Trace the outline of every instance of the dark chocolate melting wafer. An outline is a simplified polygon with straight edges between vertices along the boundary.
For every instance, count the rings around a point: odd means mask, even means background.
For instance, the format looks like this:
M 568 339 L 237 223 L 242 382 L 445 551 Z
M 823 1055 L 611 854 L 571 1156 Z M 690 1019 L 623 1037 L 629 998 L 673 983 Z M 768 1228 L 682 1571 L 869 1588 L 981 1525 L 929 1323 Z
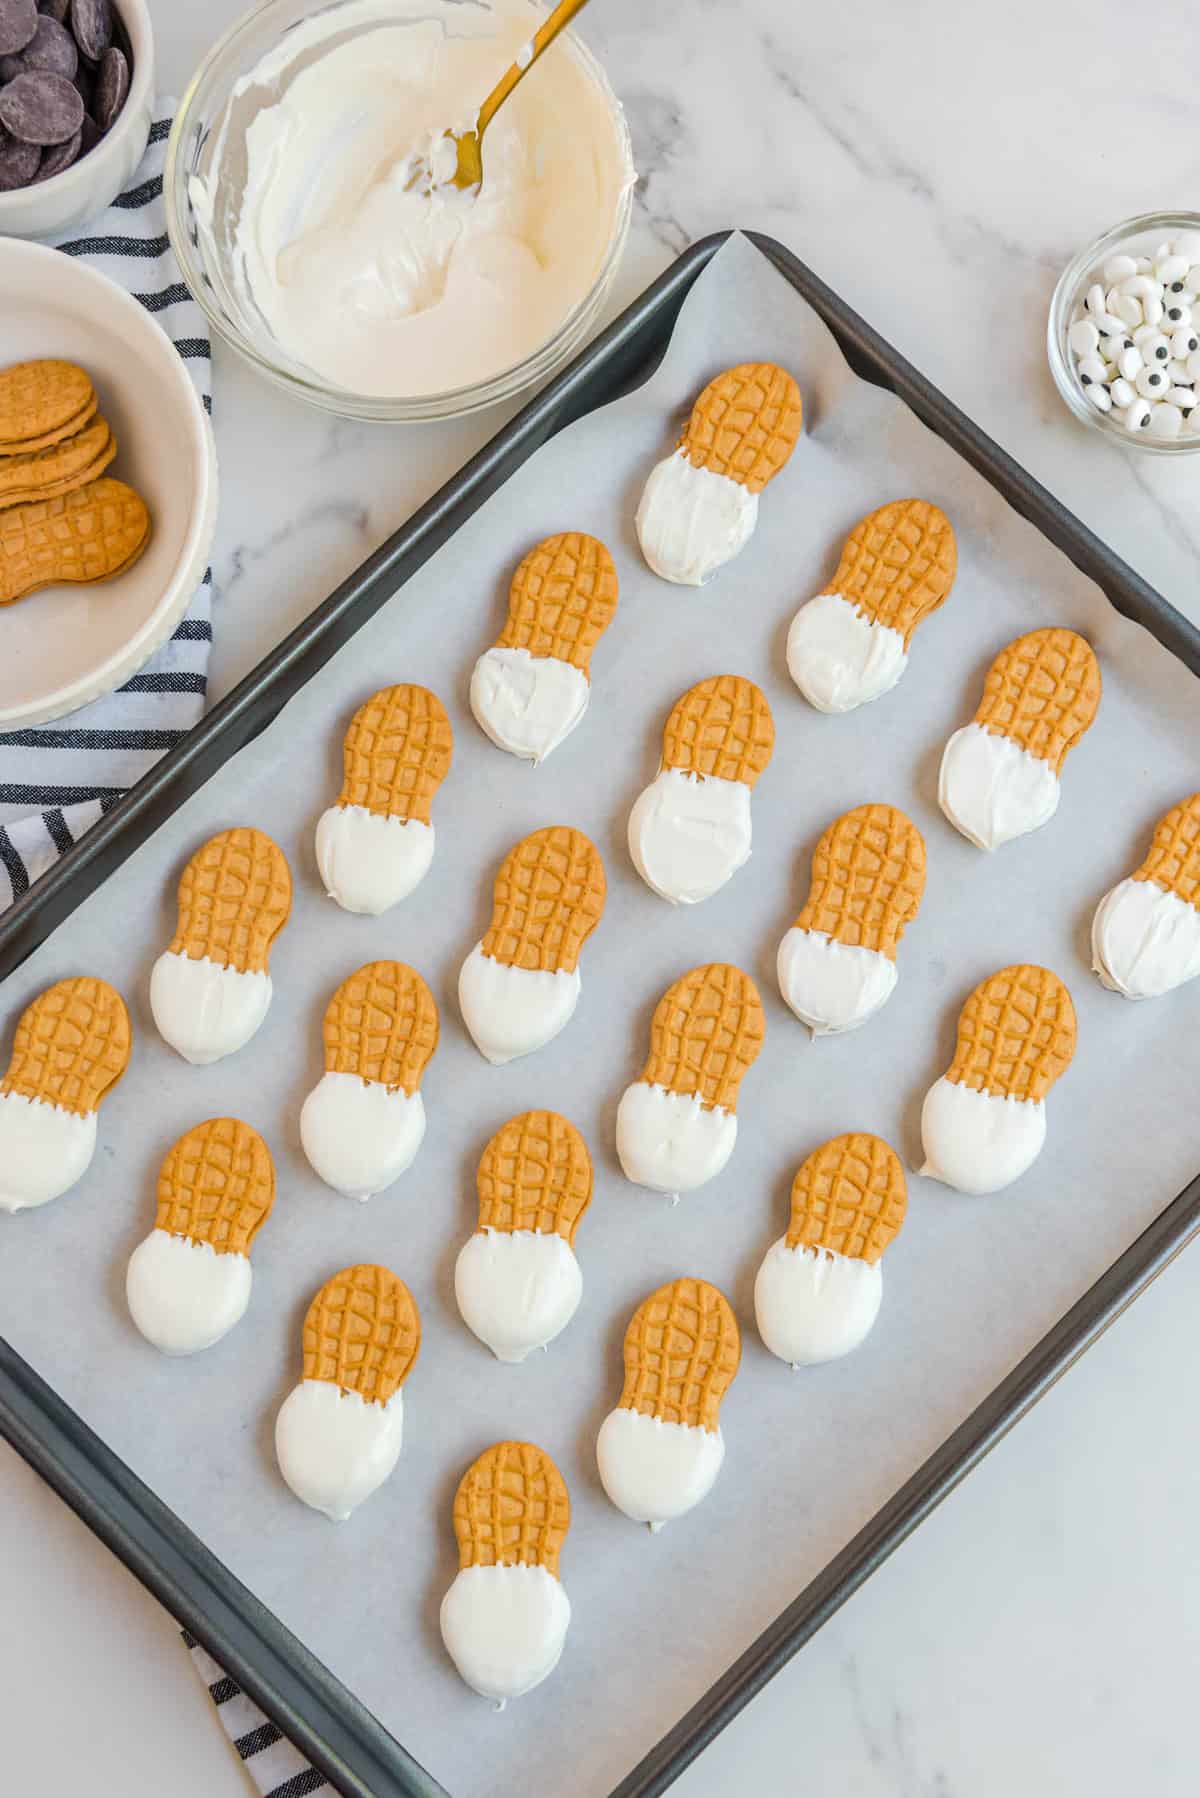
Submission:
M 73 78 L 79 66 L 79 54 L 73 38 L 65 28 L 47 16 L 40 15 L 34 37 L 26 47 L 16 54 L 0 57 L 0 82 L 9 82 L 22 72 L 40 70 L 60 74 L 69 79 Z
M 95 82 L 93 111 L 97 123 L 102 131 L 110 129 L 125 103 L 130 87 L 130 69 L 124 53 L 114 45 L 106 51 L 100 63 Z
M 113 41 L 113 16 L 110 0 L 71 0 L 70 23 L 72 33 L 81 53 L 92 62 L 98 62 Z
M 41 154 L 38 146 L 19 142 L 0 129 L 0 193 L 14 191 L 31 184 L 38 170 Z
M 36 31 L 38 16 L 35 0 L 0 0 L 0 55 L 16 53 L 31 41 Z
M 63 144 L 48 147 L 41 152 L 41 160 L 33 180 L 35 184 L 45 181 L 62 172 L 73 164 L 80 154 L 82 143 L 82 128 Z
M 57 23 L 66 24 L 70 8 L 70 0 L 37 0 L 37 8 L 39 13 L 53 18 Z
M 65 143 L 81 129 L 84 113 L 83 101 L 75 87 L 64 76 L 42 71 L 22 73 L 0 91 L 0 124 L 15 138 L 24 143 L 45 146 Z

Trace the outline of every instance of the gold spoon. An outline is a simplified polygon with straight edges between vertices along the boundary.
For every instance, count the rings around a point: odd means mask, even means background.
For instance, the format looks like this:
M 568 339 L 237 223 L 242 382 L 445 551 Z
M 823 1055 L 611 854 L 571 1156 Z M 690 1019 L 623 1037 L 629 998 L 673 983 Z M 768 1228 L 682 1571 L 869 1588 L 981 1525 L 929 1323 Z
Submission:
M 480 107 L 476 129 L 460 134 L 447 133 L 457 151 L 457 165 L 454 173 L 445 184 L 464 190 L 479 185 L 483 179 L 482 138 L 493 117 L 531 67 L 587 2 L 587 0 L 561 0 L 522 52 L 522 58 L 512 64 Z

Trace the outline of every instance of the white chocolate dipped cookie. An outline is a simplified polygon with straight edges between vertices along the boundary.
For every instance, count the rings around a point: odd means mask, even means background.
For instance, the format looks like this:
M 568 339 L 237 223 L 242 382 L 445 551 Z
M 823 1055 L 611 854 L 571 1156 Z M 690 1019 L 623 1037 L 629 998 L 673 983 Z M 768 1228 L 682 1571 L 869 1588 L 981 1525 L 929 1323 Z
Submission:
M 551 1458 L 531 1442 L 506 1441 L 489 1447 L 466 1471 L 454 1496 L 453 1517 L 460 1568 L 441 1605 L 440 1624 L 444 1645 L 465 1683 L 502 1709 L 508 1700 L 526 1694 L 549 1676 L 561 1658 L 572 1610 L 559 1577 L 559 1557 L 570 1523 L 570 1499 L 564 1479 Z
M 618 1108 L 616 1127 L 617 1152 L 627 1179 L 675 1198 L 706 1183 L 721 1172 L 731 1156 L 737 1135 L 737 1106 L 741 1080 L 760 1052 L 765 1033 L 765 1020 L 759 993 L 750 977 L 730 964 L 706 964 L 682 976 L 663 995 L 652 1018 L 650 1055 L 638 1078 L 624 1092 Z
M 465 1024 L 481 1053 L 493 1064 L 502 1064 L 541 1048 L 559 1034 L 575 1011 L 582 985 L 578 964 L 580 950 L 603 914 L 607 886 L 602 861 L 592 842 L 581 832 L 565 825 L 538 830 L 517 843 L 503 861 L 494 885 L 492 918 L 489 929 L 464 962 L 459 978 L 459 1002 Z
M 696 904 L 719 890 L 751 855 L 751 792 L 770 761 L 774 744 L 774 725 L 768 703 L 758 687 L 742 676 L 720 675 L 699 683 L 682 695 L 667 718 L 659 773 L 634 804 L 628 821 L 630 855 L 642 879 L 656 893 L 673 903 Z
M 166 1355 L 186 1356 L 214 1346 L 240 1321 L 248 1306 L 253 1285 L 249 1249 L 273 1208 L 277 1186 L 271 1153 L 257 1131 L 240 1121 L 226 1116 L 199 1124 L 180 1138 L 168 1153 L 159 1175 L 155 1227 L 131 1254 L 126 1277 L 126 1295 L 131 1317 L 143 1336 Z
M 612 1503 L 629 1517 L 657 1531 L 667 1522 L 682 1516 L 708 1495 L 720 1471 L 725 1451 L 719 1421 L 720 1403 L 738 1371 L 741 1349 L 739 1329 L 730 1303 L 716 1287 L 696 1278 L 680 1278 L 654 1291 L 636 1310 L 623 1339 L 624 1383 L 618 1405 L 603 1421 L 596 1444 L 600 1478 Z
M 830 589 L 803 605 L 790 626 L 787 645 L 788 672 L 813 707 L 827 713 L 843 713 L 881 697 L 897 684 L 906 667 L 912 638 L 917 626 L 949 597 L 957 567 L 956 537 L 941 509 L 922 499 L 889 502 L 860 521 L 847 540 Z
M 162 1038 L 185 1059 L 199 1066 L 211 1063 L 243 1047 L 263 1024 L 273 992 L 268 963 L 273 941 L 288 920 L 292 896 L 290 872 L 282 851 L 263 831 L 242 827 L 223 831 L 200 847 L 185 867 L 178 889 L 178 919 L 175 936 L 152 970 L 149 1003 Z
M 1097 908 L 1092 925 L 1093 967 L 1105 987 L 1135 1001 L 1162 995 L 1200 975 L 1200 796 L 1199 792 L 1171 809 L 1156 825 L 1150 850 L 1139 867 L 1107 893 Z
M 512 580 L 506 625 L 496 643 L 484 652 L 474 667 L 470 687 L 470 705 L 480 727 L 497 747 L 538 764 L 560 745 L 582 719 L 590 700 L 590 666 L 593 649 L 617 612 L 618 582 L 612 558 L 604 543 L 584 533 L 571 532 L 544 539 L 523 559 Z
M 18 1019 L 11 1060 L 0 1084 L 0 1210 L 12 1213 L 41 1206 L 67 1192 L 89 1168 L 96 1147 L 99 1105 L 126 1072 L 133 1045 L 129 1013 L 119 993 L 102 979 L 84 976 L 60 980 L 36 997 Z
M 898 1156 L 884 1140 L 868 1133 L 852 1133 L 829 1140 L 805 1160 L 792 1183 L 789 1230 L 770 1248 L 759 1269 L 754 1292 L 756 1319 L 765 1347 L 794 1368 L 823 1363 L 851 1352 L 863 1342 L 876 1321 L 882 1298 L 881 1255 L 903 1225 L 907 1201 L 906 1181 Z
M 406 684 L 384 688 L 363 703 L 355 713 L 344 739 L 344 782 L 336 802 L 323 813 L 317 824 L 315 846 L 318 868 L 326 891 L 343 909 L 358 914 L 379 915 L 411 894 L 427 874 L 436 848 L 430 805 L 452 764 L 453 730 L 439 698 L 424 687 Z
M 646 562 L 658 576 L 678 584 L 699 585 L 740 552 L 756 528 L 759 492 L 788 462 L 802 430 L 802 400 L 795 380 L 773 363 L 745 363 L 725 371 L 709 383 L 697 400 L 675 452 L 655 466 L 647 481 L 636 514 L 637 535 Z
M 814 853 L 811 887 L 804 907 L 780 943 L 776 962 L 781 995 L 814 1037 L 856 1029 L 884 1006 L 897 982 L 896 949 L 906 927 L 917 915 L 925 885 L 926 857 L 922 835 L 906 814 L 891 806 L 870 803 L 844 814 L 825 830 Z
M 574 1251 L 575 1233 L 592 1197 L 593 1169 L 586 1143 L 577 1128 L 558 1113 L 543 1110 L 523 1113 L 503 1125 L 486 1146 L 477 1172 L 478 1227 L 461 1250 L 455 1267 L 455 1292 L 459 1310 L 469 1329 L 503 1362 L 522 1362 L 532 1350 L 546 1347 L 569 1324 L 582 1296 L 582 1276 Z
M 983 696 L 973 721 L 953 734 L 944 751 L 939 780 L 939 801 L 942 811 L 959 832 L 979 848 L 989 850 L 1040 827 L 1054 815 L 1060 799 L 1060 778 L 1066 755 L 1093 723 L 1101 698 L 1101 674 L 1095 654 L 1085 639 L 1067 628 L 1051 627 L 1026 634 L 1000 652 L 985 677 Z
M 303 1325 L 303 1378 L 283 1403 L 275 1424 L 275 1447 L 281 1474 L 296 1496 L 334 1521 L 343 1521 L 389 1477 L 400 1456 L 403 1432 L 403 1386 L 419 1353 L 421 1328 L 418 1311 L 408 1287 L 384 1266 L 366 1264 L 343 1269 L 323 1286 L 312 1301 Z
M 365 1200 L 388 1187 L 410 1167 L 423 1141 L 427 1121 L 419 1084 L 439 1039 L 439 1014 L 427 982 L 408 965 L 393 961 L 377 961 L 364 965 L 338 987 L 323 1017 L 325 1072 L 304 1103 L 300 1119 L 300 1138 L 310 1164 L 324 1183 L 348 1197 Z
M 1057 975 L 1039 965 L 1017 964 L 994 973 L 972 992 L 960 1013 L 955 1057 L 949 1071 L 930 1088 L 923 1105 L 921 1127 L 925 1158 L 921 1173 L 969 1194 L 993 1193 L 1009 1185 L 1031 1167 L 1045 1142 L 1045 1095 L 1070 1064 L 1076 1046 L 1077 1024 L 1071 995 Z

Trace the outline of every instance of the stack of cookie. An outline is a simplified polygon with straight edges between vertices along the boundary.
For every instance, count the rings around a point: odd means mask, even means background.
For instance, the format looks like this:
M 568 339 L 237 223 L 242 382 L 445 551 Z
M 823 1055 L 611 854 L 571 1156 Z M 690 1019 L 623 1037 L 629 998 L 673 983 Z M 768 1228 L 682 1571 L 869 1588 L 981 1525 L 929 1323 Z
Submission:
M 90 583 L 108 579 L 132 565 L 146 548 L 151 528 L 146 504 L 130 486 L 103 475 L 118 451 L 109 423 L 99 414 L 96 389 L 83 369 L 58 359 L 19 363 L 0 372 L 0 605 L 16 601 L 43 587 L 63 583 Z

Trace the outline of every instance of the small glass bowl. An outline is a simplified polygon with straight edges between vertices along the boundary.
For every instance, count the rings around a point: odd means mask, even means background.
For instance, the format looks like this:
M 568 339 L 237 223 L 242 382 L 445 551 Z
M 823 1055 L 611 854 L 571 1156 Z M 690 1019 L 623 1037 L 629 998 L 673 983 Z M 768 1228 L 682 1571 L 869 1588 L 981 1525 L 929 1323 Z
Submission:
M 1174 440 L 1152 436 L 1148 430 L 1132 431 L 1125 428 L 1116 412 L 1102 413 L 1088 400 L 1079 379 L 1068 343 L 1068 331 L 1089 287 L 1099 278 L 1098 269 L 1114 255 L 1150 256 L 1165 241 L 1184 233 L 1200 233 L 1200 213 L 1181 211 L 1142 214 L 1117 225 L 1075 256 L 1058 281 L 1051 304 L 1047 332 L 1048 357 L 1055 382 L 1064 401 L 1079 420 L 1124 446 L 1164 455 L 1184 455 L 1200 451 L 1200 431 L 1188 430 Z
M 562 45 L 584 68 L 606 98 L 630 175 L 619 201 L 606 254 L 591 289 L 543 344 L 524 360 L 477 383 L 444 392 L 414 396 L 367 396 L 334 386 L 298 364 L 273 342 L 260 320 L 249 321 L 219 256 L 208 255 L 205 242 L 221 232 L 200 233 L 189 191 L 191 177 L 208 171 L 221 136 L 221 124 L 241 79 L 301 21 L 336 9 L 344 0 L 262 0 L 222 36 L 199 67 L 178 108 L 165 157 L 164 185 L 167 231 L 186 283 L 216 332 L 270 381 L 306 402 L 340 416 L 369 421 L 422 421 L 462 416 L 500 402 L 551 376 L 581 345 L 596 321 L 614 280 L 628 233 L 632 210 L 634 172 L 630 136 L 623 111 L 598 61 L 570 29 L 563 34 Z M 223 222 L 230 224 L 230 192 L 245 175 L 244 125 L 231 145 L 218 189 Z

